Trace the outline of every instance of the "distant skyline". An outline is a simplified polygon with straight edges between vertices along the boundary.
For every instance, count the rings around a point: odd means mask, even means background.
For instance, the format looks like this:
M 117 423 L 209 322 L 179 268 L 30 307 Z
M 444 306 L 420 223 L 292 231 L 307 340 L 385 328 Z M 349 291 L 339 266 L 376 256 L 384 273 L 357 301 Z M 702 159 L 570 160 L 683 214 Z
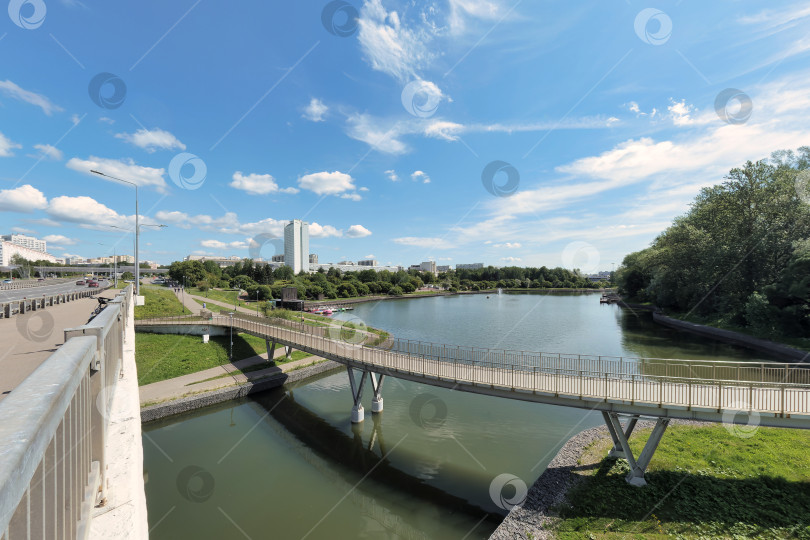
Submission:
M 133 235 L 110 227 L 134 227 L 134 188 L 89 174 L 92 168 L 139 184 L 141 223 L 169 225 L 166 229 L 143 228 L 140 258 L 168 263 L 191 254 L 272 258 L 289 219 L 309 221 L 310 250 L 324 262 L 373 258 L 386 265 L 474 263 L 609 270 L 628 253 L 645 247 L 687 208 L 702 187 L 720 183 L 730 168 L 810 143 L 810 8 L 803 2 L 588 2 L 578 5 L 485 0 L 254 3 L 226 6 L 190 1 L 168 4 L 84 3 L 73 0 L 29 0 L 20 13 L 0 14 L 0 51 L 5 59 L 0 77 L 0 234 L 23 233 L 46 239 L 52 255 L 94 257 L 133 252 Z

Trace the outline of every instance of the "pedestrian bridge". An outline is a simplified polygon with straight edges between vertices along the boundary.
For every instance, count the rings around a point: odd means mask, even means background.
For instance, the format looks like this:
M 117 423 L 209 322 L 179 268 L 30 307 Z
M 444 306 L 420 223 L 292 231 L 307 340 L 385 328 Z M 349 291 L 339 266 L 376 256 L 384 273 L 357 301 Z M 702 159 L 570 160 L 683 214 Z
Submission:
M 190 316 L 136 321 L 136 328 L 148 331 L 151 326 L 177 326 L 177 331 L 207 334 L 214 327 L 236 330 L 266 339 L 270 355 L 277 344 L 304 351 L 346 365 L 353 395 L 352 422 L 362 422 L 365 414 L 360 400 L 367 380 L 372 381 L 372 413 L 383 412 L 382 385 L 385 375 L 445 388 L 504 398 L 601 411 L 614 442 L 613 456 L 626 458 L 632 468 L 627 480 L 634 485 L 645 485 L 643 474 L 670 420 L 687 419 L 724 423 L 810 429 L 810 370 L 802 364 L 634 358 L 487 349 L 386 338 L 354 327 L 315 327 L 304 323 L 235 313 L 231 315 L 215 315 L 207 319 Z M 658 422 L 638 459 L 632 455 L 627 440 L 640 416 L 656 418 Z M 620 415 L 630 417 L 625 427 L 620 424 Z

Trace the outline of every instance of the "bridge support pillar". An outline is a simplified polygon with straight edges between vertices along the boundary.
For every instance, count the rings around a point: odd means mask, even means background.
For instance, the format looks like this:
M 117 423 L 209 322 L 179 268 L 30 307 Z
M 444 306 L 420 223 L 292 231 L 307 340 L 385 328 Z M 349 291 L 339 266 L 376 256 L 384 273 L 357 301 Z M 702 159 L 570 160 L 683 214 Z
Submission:
M 617 458 L 626 458 L 625 454 L 615 430 L 609 419 L 608 413 L 603 410 L 602 414 L 613 442 L 613 447 L 608 454 L 608 457 Z M 635 427 L 639 417 L 638 414 L 630 417 L 629 421 L 623 431 L 625 439 L 629 439 Z
M 276 343 L 275 341 L 267 340 L 266 338 L 266 345 L 268 357 L 268 361 L 271 362 L 274 360 L 274 354 Z
M 653 456 L 670 421 L 668 418 L 658 418 L 651 434 L 641 453 L 637 459 L 633 455 L 628 442 L 628 436 L 622 428 L 618 413 L 606 412 L 603 415 L 613 438 L 618 440 L 624 455 L 630 467 L 630 471 L 625 480 L 633 486 L 641 487 L 646 485 L 644 474 Z M 631 419 L 632 427 L 635 427 L 636 416 Z M 630 428 L 630 422 L 627 427 Z
M 371 380 L 374 396 L 372 399 L 372 413 L 381 413 L 383 410 L 383 399 L 381 395 L 381 391 L 384 375 L 380 374 L 378 380 L 376 374 L 370 371 L 369 375 Z
M 293 351 L 292 346 L 285 346 L 285 355 L 287 359 L 291 359 L 292 349 Z
M 356 424 L 364 421 L 364 409 L 361 402 L 362 394 L 368 372 L 362 370 L 359 383 L 356 382 L 352 368 L 347 366 L 348 375 L 354 404 L 351 413 L 351 422 Z

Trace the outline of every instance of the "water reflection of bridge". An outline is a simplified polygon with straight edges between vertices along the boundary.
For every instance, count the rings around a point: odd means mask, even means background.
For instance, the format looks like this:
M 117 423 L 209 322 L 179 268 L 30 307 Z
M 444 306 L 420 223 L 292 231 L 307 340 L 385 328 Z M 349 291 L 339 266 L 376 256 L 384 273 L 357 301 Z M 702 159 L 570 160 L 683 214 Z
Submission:
M 390 339 L 374 345 L 368 342 L 372 335 L 352 330 L 348 334 L 329 328 L 312 327 L 302 323 L 239 315 L 217 316 L 205 320 L 193 317 L 167 318 L 138 321 L 140 327 L 174 325 L 178 326 L 227 327 L 264 338 L 269 350 L 278 343 L 347 365 L 353 396 L 352 422 L 362 422 L 365 416 L 361 399 L 367 381 L 371 381 L 373 395 L 372 412 L 382 412 L 382 386 L 385 375 L 440 387 L 505 398 L 601 411 L 614 442 L 614 455 L 626 457 L 632 468 L 627 480 L 636 485 L 644 485 L 644 472 L 670 420 L 675 418 L 744 424 L 756 423 L 769 426 L 810 429 L 810 371 L 802 365 L 764 362 L 727 362 L 663 359 L 630 359 L 614 357 L 499 350 Z M 639 416 L 655 417 L 658 421 L 639 458 L 633 456 L 627 441 Z M 620 424 L 620 414 L 631 417 L 625 428 Z

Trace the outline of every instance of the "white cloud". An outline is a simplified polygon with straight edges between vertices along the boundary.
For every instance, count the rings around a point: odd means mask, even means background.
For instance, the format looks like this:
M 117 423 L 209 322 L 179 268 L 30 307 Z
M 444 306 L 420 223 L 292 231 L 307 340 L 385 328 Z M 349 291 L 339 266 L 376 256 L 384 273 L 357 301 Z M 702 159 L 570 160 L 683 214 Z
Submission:
M 34 230 L 25 228 L 24 227 L 14 226 L 16 227 L 12 227 L 12 231 L 23 234 L 32 235 L 38 234 Z
M 364 142 L 376 150 L 384 153 L 395 154 L 405 153 L 411 149 L 398 137 L 404 134 L 416 133 L 420 132 L 409 127 L 409 123 L 400 121 L 393 121 L 379 118 L 363 113 L 355 113 L 347 116 L 347 135 L 352 138 Z
M 291 187 L 280 189 L 273 176 L 269 174 L 259 174 L 253 173 L 245 175 L 240 171 L 236 171 L 232 177 L 232 181 L 229 185 L 234 188 L 256 195 L 264 195 L 277 192 L 293 194 L 298 193 L 298 189 Z
M 134 220 L 118 213 L 92 198 L 85 196 L 72 197 L 66 196 L 60 196 L 52 199 L 48 205 L 47 212 L 50 217 L 58 221 L 75 223 L 97 227 L 107 227 L 111 225 L 124 228 L 131 227 Z
M 673 121 L 676 126 L 683 126 L 692 124 L 694 121 L 691 114 L 694 109 L 692 105 L 687 104 L 685 100 L 678 102 L 671 98 L 670 99 L 670 104 L 667 108 Z
M 78 242 L 76 240 L 69 238 L 63 235 L 47 235 L 42 238 L 49 244 L 55 244 L 61 246 L 65 246 L 74 245 Z
M 150 130 L 144 129 L 140 129 L 133 133 L 119 133 L 114 136 L 147 151 L 147 152 L 152 153 L 159 149 L 168 150 L 185 150 L 186 146 L 171 133 L 162 129 L 157 128 Z
M 48 203 L 46 198 L 42 192 L 30 185 L 26 184 L 19 187 L 4 190 L 0 190 L 0 210 L 4 211 L 28 213 L 46 208 Z
M 248 248 L 248 242 L 242 241 L 223 242 L 218 240 L 211 239 L 209 240 L 204 240 L 200 242 L 201 246 L 213 249 L 222 250 L 228 249 L 241 250 Z
M 298 179 L 299 186 L 304 189 L 311 191 L 319 195 L 338 195 L 350 191 L 355 191 L 354 179 L 350 175 L 338 171 L 328 172 L 322 172 L 305 175 Z
M 511 257 L 503 257 L 499 260 L 512 263 L 521 262 L 522 260 L 521 258 L 517 257 L 513 257 L 509 256 Z
M 319 122 L 324 121 L 324 117 L 329 109 L 322 101 L 316 98 L 312 98 L 305 110 L 302 116 L 307 119 L 314 122 Z
M 372 234 L 371 231 L 361 225 L 357 224 L 358 225 L 351 225 L 347 231 L 346 236 L 350 238 L 359 238 L 368 236 Z
M 71 114 L 71 121 L 75 127 L 77 125 L 81 122 L 82 118 L 83 117 L 79 117 L 77 114 L 73 114 L 72 116 Z
M 23 147 L 19 144 L 14 142 L 5 136 L 4 134 L 0 133 L 0 157 L 10 157 L 14 155 L 13 152 L 14 149 L 20 149 Z
M 506 243 L 497 244 L 493 244 L 493 247 L 500 248 L 518 248 L 522 247 L 521 243 L 517 242 L 504 242 Z
M 438 249 L 447 249 L 455 247 L 453 244 L 442 238 L 432 237 L 401 237 L 399 238 L 394 238 L 393 241 L 398 244 L 418 247 Z
M 40 107 L 45 114 L 49 116 L 56 112 L 64 111 L 62 108 L 56 105 L 43 95 L 26 90 L 9 80 L 0 81 L 0 92 L 12 98 Z
M 48 144 L 38 144 L 33 147 L 39 151 L 39 155 L 30 155 L 29 157 L 41 158 L 45 159 L 45 158 L 53 160 L 60 161 L 63 159 L 63 154 L 60 150 L 53 146 Z
M 357 193 L 345 193 L 338 196 L 341 198 L 346 199 L 354 201 L 358 201 L 362 200 L 362 196 Z
M 426 184 L 431 182 L 430 177 L 424 172 L 420 170 L 416 170 L 411 175 L 411 179 L 414 181 L 421 181 Z
M 167 186 L 163 176 L 165 172 L 164 168 L 159 169 L 137 165 L 132 159 L 120 160 L 108 159 L 91 156 L 86 160 L 73 157 L 66 163 L 66 167 L 89 175 L 91 170 L 97 170 L 108 175 L 132 181 L 141 187 L 155 187 L 157 191 L 163 193 L 167 191 Z
M 342 232 L 334 227 L 329 225 L 322 226 L 315 222 L 314 222 L 309 225 L 309 233 L 311 237 L 319 238 L 334 237 L 342 237 Z
M 364 256 L 364 259 L 374 259 L 375 257 L 375 255 L 371 254 Z
M 388 179 L 393 182 L 397 182 L 400 180 L 398 176 L 394 170 L 386 170 L 385 173 Z
M 110 125 L 113 125 L 115 122 L 115 120 L 108 117 L 101 117 L 97 120 L 99 120 L 99 122 L 106 123 Z

